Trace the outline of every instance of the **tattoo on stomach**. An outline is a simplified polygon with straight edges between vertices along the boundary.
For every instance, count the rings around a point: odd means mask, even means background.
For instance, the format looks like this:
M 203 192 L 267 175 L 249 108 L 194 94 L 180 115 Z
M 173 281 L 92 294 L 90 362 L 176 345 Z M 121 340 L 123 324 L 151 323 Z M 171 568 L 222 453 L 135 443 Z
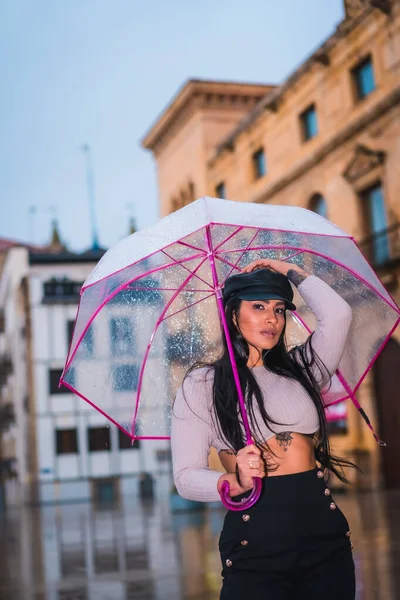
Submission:
M 292 435 L 292 432 L 281 432 L 275 435 L 275 437 L 278 442 L 278 443 L 284 450 L 286 452 L 291 443 L 293 439 Z

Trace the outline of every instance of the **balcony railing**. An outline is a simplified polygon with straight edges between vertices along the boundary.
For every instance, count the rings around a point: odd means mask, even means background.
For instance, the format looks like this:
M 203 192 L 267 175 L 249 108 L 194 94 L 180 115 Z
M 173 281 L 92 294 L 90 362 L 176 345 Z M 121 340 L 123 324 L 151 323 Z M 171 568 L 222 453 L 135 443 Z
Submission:
M 361 241 L 359 246 L 364 255 L 374 268 L 383 268 L 393 266 L 400 260 L 400 223 L 396 223 L 396 224 L 388 228 L 370 236 Z

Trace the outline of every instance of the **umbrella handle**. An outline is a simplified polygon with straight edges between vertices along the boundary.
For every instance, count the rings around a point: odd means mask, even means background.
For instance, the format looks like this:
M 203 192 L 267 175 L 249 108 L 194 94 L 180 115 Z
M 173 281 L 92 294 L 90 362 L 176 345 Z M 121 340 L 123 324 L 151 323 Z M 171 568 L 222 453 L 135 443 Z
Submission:
M 240 501 L 234 501 L 230 496 L 230 485 L 228 481 L 224 480 L 222 483 L 220 491 L 221 500 L 225 507 L 233 511 L 241 511 L 246 510 L 254 505 L 258 500 L 260 496 L 262 488 L 262 479 L 257 477 L 252 479 L 254 484 L 250 495 Z

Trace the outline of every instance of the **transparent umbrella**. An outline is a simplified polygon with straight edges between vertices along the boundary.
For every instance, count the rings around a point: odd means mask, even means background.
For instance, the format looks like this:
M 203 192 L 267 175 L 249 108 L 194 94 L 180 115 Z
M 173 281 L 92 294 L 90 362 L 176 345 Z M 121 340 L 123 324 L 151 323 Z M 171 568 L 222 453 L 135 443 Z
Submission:
M 353 319 L 344 354 L 325 398 L 327 406 L 350 398 L 374 431 L 356 397 L 358 388 L 400 320 L 400 311 L 351 237 L 317 214 L 303 208 L 235 202 L 205 197 L 164 218 L 151 227 L 133 234 L 119 242 L 104 255 L 83 285 L 73 336 L 61 382 L 134 439 L 168 439 L 173 399 L 188 367 L 194 362 L 215 359 L 221 351 L 222 335 L 226 336 L 237 388 L 246 441 L 250 443 L 252 438 L 232 348 L 230 343 L 221 296 L 224 281 L 251 261 L 262 258 L 272 258 L 291 261 L 324 280 L 352 306 Z M 317 320 L 295 290 L 296 311 L 289 315 L 287 325 L 287 346 L 302 344 L 314 329 Z M 237 503 L 230 498 L 227 482 L 221 490 L 222 502 L 232 510 L 243 510 L 256 502 L 261 490 L 261 479 L 255 479 L 253 490 L 245 502 Z

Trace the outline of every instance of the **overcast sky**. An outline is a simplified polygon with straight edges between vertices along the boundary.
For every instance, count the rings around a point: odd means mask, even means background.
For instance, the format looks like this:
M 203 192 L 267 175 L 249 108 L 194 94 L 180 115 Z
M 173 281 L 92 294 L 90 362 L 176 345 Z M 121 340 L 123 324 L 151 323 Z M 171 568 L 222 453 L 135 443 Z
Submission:
M 48 242 L 52 217 L 57 215 L 63 239 L 75 250 L 87 249 L 91 240 L 82 143 L 91 145 L 95 172 L 98 228 L 101 245 L 109 246 L 127 234 L 129 217 L 134 215 L 140 228 L 151 225 L 158 217 L 156 170 L 152 156 L 140 147 L 141 138 L 185 80 L 189 78 L 223 79 L 265 83 L 280 83 L 332 32 L 343 17 L 343 0 L 205 0 L 198 2 L 183 0 L 156 0 L 149 2 L 134 0 L 0 0 L 0 67 L 2 86 L 0 97 L 0 236 L 40 243 Z M 35 206 L 36 215 L 29 210 Z

